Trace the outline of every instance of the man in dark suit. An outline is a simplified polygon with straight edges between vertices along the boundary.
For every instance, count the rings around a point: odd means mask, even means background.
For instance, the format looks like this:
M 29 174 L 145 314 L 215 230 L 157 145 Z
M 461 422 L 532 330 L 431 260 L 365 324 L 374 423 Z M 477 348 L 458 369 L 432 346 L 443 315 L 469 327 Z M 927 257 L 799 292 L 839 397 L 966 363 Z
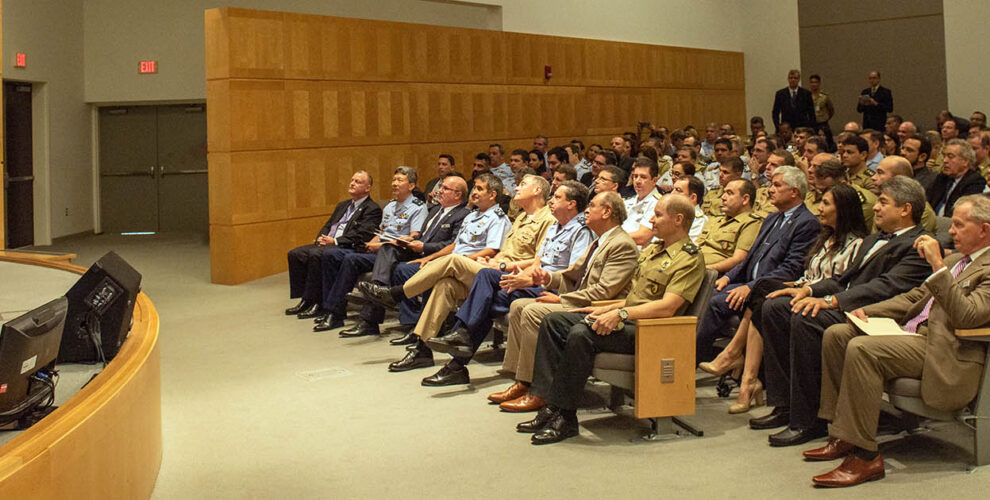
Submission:
M 880 231 L 866 237 L 848 269 L 839 276 L 798 288 L 788 288 L 771 293 L 763 306 L 764 368 L 770 405 L 775 407 L 770 415 L 749 420 L 753 429 L 766 429 L 787 425 L 786 429 L 770 436 L 770 446 L 787 446 L 801 444 L 826 434 L 826 424 L 817 416 L 820 402 L 822 338 L 826 327 L 845 322 L 845 312 L 889 298 L 917 286 L 930 274 L 930 268 L 913 247 L 915 240 L 926 233 L 920 223 L 925 204 L 923 190 L 918 182 L 903 176 L 897 176 L 883 183 L 875 209 L 875 223 Z
M 863 114 L 862 129 L 885 130 L 887 113 L 893 112 L 893 102 L 891 90 L 880 85 L 880 73 L 877 71 L 873 71 L 868 74 L 869 87 L 862 90 L 857 106 L 857 111 Z
M 337 204 L 331 216 L 316 237 L 314 243 L 298 247 L 288 252 L 288 263 L 290 283 L 290 298 L 302 298 L 297 305 L 284 311 L 286 315 L 296 315 L 301 319 L 315 317 L 322 294 L 322 274 L 321 259 L 324 253 L 333 250 L 348 250 L 359 249 L 373 237 L 382 217 L 382 210 L 369 196 L 373 181 L 371 175 L 363 170 L 352 174 L 348 190 L 351 199 L 342 201 Z
M 391 285 L 392 273 L 398 264 L 435 253 L 453 242 L 468 211 L 466 204 L 468 190 L 466 181 L 458 175 L 447 175 L 443 180 L 435 198 L 438 203 L 430 208 L 423 231 L 415 238 L 410 238 L 404 243 L 383 246 L 378 250 L 374 263 L 371 281 L 384 286 Z M 385 310 L 381 305 L 368 301 L 363 306 L 358 323 L 353 327 L 340 332 L 341 337 L 353 337 L 379 334 L 379 326 L 385 319 Z M 401 337 L 390 342 L 395 346 L 404 343 Z
M 795 69 L 789 72 L 787 78 L 789 86 L 776 91 L 772 112 L 772 120 L 776 130 L 782 122 L 788 122 L 793 128 L 802 127 L 815 127 L 815 120 L 813 99 L 810 91 L 800 86 L 800 72 Z
M 955 202 L 961 197 L 965 195 L 982 193 L 986 185 L 986 181 L 975 167 L 975 153 L 972 147 L 967 141 L 960 139 L 950 139 L 944 147 L 943 157 L 944 161 L 942 173 L 937 175 L 931 187 L 927 193 L 927 199 L 934 209 L 937 216 L 951 217 Z
M 817 218 L 803 204 L 808 189 L 805 174 L 795 167 L 782 166 L 774 169 L 770 191 L 771 203 L 779 210 L 767 216 L 746 258 L 715 282 L 716 291 L 712 296 L 697 339 L 697 362 L 711 361 L 717 353 L 712 344 L 719 336 L 727 333 L 728 323 L 732 316 L 741 316 L 753 285 L 758 279 L 767 278 L 788 281 L 796 280 L 803 272 L 806 255 L 820 233 L 820 225 Z

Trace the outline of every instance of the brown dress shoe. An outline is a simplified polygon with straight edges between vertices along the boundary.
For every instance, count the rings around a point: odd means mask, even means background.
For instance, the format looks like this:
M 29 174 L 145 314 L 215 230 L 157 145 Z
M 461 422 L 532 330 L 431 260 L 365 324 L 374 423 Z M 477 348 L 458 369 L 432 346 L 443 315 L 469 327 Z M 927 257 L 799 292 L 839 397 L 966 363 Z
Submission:
M 839 467 L 828 473 L 812 477 L 813 482 L 816 486 L 829 487 L 845 487 L 857 485 L 865 482 L 885 478 L 884 464 L 882 455 L 878 454 L 874 459 L 868 462 L 861 459 L 854 454 L 849 454 Z
M 802 452 L 806 461 L 829 461 L 845 457 L 854 447 L 854 445 L 837 438 L 830 437 L 826 445 L 822 447 L 809 450 Z
M 529 393 L 527 393 L 520 397 L 509 401 L 502 402 L 499 406 L 501 410 L 509 412 L 530 412 L 537 411 L 545 406 L 546 402 L 541 398 Z
M 518 398 L 528 393 L 530 387 L 526 384 L 521 382 L 516 382 L 504 391 L 494 393 L 489 395 L 488 399 L 490 402 L 498 404 Z

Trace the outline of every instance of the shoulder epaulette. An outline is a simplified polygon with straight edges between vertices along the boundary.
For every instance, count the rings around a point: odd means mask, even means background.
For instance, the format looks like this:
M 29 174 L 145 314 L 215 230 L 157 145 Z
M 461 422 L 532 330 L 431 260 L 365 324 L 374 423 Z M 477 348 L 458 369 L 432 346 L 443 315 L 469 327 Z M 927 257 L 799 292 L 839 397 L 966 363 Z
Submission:
M 505 215 L 504 211 L 499 207 L 495 205 L 494 210 L 495 214 L 500 217 Z
M 763 216 L 753 211 L 750 211 L 749 214 L 750 217 L 755 220 L 761 220 L 759 221 L 765 220 Z
M 413 196 L 412 203 L 414 205 L 420 206 L 425 205 L 426 202 L 422 200 L 417 197 Z
M 699 251 L 699 247 L 693 243 L 686 243 L 682 248 L 684 252 L 690 255 L 694 255 L 698 253 Z

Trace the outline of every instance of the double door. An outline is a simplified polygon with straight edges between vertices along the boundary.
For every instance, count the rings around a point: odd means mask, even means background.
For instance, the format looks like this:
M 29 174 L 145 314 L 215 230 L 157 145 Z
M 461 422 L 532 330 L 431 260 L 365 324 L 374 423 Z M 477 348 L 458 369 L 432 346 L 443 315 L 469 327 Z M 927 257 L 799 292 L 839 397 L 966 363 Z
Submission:
M 99 109 L 100 207 L 101 227 L 104 232 L 208 232 L 207 138 L 205 104 L 187 105 L 107 107 Z

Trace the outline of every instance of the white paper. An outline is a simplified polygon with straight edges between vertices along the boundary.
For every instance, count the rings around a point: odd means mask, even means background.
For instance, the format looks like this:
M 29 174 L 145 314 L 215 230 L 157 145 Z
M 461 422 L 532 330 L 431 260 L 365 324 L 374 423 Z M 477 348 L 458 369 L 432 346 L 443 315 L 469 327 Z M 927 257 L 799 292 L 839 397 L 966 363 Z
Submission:
M 857 317 L 848 312 L 844 314 L 857 328 L 866 334 L 871 336 L 888 335 L 919 335 L 916 333 L 911 333 L 904 330 L 891 318 L 870 317 L 868 322 L 863 321 Z

